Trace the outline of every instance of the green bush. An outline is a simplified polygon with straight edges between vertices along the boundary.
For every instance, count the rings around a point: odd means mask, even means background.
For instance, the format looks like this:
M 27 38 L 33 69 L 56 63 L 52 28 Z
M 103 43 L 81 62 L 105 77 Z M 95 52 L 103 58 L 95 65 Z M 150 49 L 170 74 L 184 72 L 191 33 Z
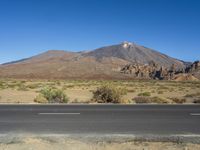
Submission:
M 138 96 L 151 96 L 151 93 L 149 92 L 142 92 L 144 93 L 139 93 Z
M 36 102 L 38 98 L 38 101 L 46 101 L 42 98 L 44 98 L 48 101 L 46 102 L 53 103 L 66 103 L 70 100 L 68 98 L 63 91 L 63 90 L 58 89 L 49 87 L 47 87 L 43 88 L 40 92 L 40 93 L 38 97 L 37 96 L 35 100 Z
M 97 88 L 97 90 L 93 92 L 93 101 L 97 102 L 98 103 L 123 103 L 122 96 L 126 94 L 127 93 L 126 89 L 124 89 L 118 88 L 112 85 L 104 85 L 102 86 Z

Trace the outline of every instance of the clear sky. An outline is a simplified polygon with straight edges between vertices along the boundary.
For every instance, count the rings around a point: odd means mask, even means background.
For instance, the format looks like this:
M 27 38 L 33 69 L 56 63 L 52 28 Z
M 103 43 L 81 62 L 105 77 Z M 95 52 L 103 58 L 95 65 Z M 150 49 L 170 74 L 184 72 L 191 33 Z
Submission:
M 0 63 L 16 60 L 34 55 L 50 49 L 69 50 L 73 51 L 88 50 L 94 49 L 103 46 L 108 45 L 117 44 L 123 41 L 131 41 L 147 47 L 155 49 L 170 56 L 189 61 L 200 59 L 200 0 L 0 0 Z

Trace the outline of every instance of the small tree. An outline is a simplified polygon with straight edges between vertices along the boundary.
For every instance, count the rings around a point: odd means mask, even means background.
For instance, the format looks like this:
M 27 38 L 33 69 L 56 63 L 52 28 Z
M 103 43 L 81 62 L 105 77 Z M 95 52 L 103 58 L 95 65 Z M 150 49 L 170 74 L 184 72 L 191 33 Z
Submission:
M 104 85 L 102 86 L 97 88 L 97 90 L 93 92 L 93 99 L 95 102 L 102 103 L 121 103 L 122 101 L 122 96 L 126 94 L 126 90 L 125 89 L 117 88 L 112 85 Z

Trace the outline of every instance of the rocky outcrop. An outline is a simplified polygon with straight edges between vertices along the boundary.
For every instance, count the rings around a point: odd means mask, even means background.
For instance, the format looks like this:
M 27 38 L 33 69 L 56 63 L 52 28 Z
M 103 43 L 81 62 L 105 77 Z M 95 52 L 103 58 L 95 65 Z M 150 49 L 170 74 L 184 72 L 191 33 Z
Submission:
M 187 67 L 185 71 L 187 72 L 185 73 L 191 73 L 196 71 L 200 69 L 200 61 L 195 61 L 195 62 L 191 64 L 191 65 Z
M 196 78 L 200 79 L 200 61 L 196 61 L 193 63 L 185 69 L 185 71 L 187 74 L 191 74 L 192 75 Z
M 182 80 L 187 79 L 185 80 L 192 79 L 198 79 L 191 73 L 193 73 L 198 70 L 200 70 L 200 63 L 199 61 L 195 61 L 193 64 L 186 68 L 178 68 L 174 63 L 171 67 L 167 68 L 163 66 L 160 66 L 153 61 L 152 61 L 148 64 L 144 65 L 136 63 L 132 64 L 129 64 L 125 66 L 121 69 L 121 73 L 130 74 L 132 77 L 144 79 L 149 79 L 168 80 Z
M 139 78 L 144 78 L 148 79 L 149 78 L 153 78 L 157 73 L 158 67 L 153 61 L 148 64 L 150 65 L 143 65 L 138 63 L 130 64 L 127 65 L 121 69 L 121 73 L 130 74 L 134 77 Z

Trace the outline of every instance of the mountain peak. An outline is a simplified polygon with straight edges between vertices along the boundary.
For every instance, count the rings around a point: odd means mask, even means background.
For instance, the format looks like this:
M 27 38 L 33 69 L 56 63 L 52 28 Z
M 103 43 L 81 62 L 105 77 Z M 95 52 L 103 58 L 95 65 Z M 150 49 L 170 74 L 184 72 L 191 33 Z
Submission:
M 127 48 L 134 45 L 134 43 L 126 41 L 124 41 L 124 43 L 123 41 L 121 45 L 125 48 Z

